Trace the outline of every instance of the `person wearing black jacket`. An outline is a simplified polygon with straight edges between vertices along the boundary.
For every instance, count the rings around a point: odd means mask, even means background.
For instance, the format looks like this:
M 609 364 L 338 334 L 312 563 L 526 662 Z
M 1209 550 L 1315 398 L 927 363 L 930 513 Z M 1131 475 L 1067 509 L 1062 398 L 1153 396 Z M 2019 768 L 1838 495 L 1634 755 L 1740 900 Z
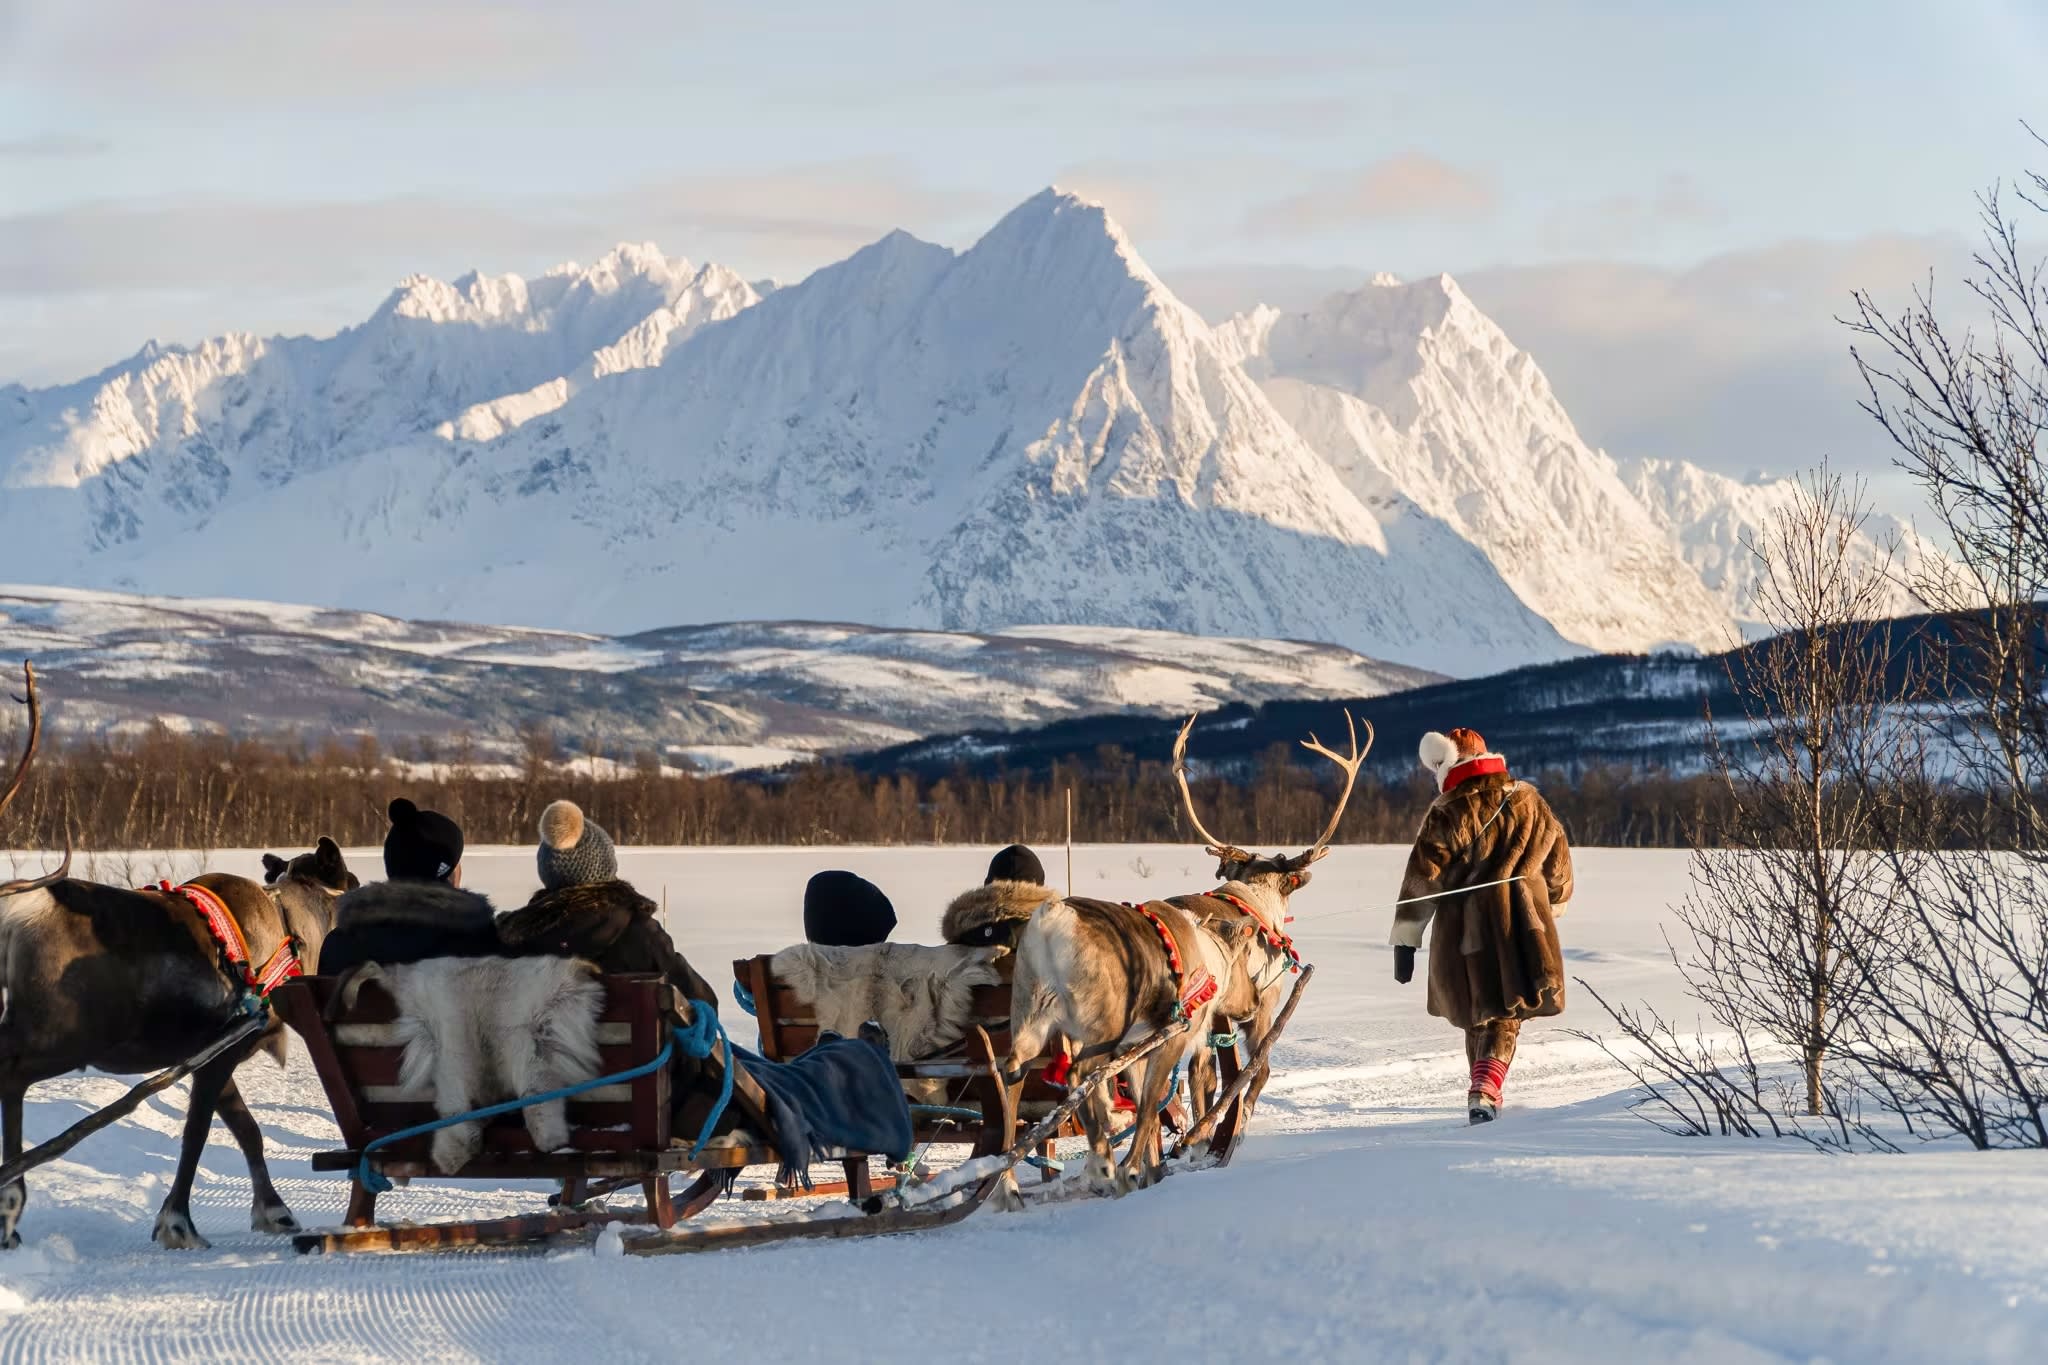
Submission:
M 454 820 L 399 797 L 387 808 L 391 824 L 383 848 L 387 881 L 363 886 L 337 899 L 334 926 L 322 943 L 317 969 L 323 975 L 336 976 L 368 960 L 390 965 L 443 956 L 492 956 L 501 952 L 492 904 L 485 896 L 460 889 L 463 834 Z

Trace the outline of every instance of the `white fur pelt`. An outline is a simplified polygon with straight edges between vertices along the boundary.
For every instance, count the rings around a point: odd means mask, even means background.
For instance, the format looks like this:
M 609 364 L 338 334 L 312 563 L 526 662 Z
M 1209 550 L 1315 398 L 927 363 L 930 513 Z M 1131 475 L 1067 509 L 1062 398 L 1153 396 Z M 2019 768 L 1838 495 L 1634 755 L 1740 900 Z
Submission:
M 440 1117 L 573 1084 L 599 1075 L 598 1019 L 606 999 L 596 966 L 580 959 L 539 956 L 519 958 L 441 958 L 387 967 L 367 962 L 350 975 L 343 1002 L 350 1005 L 363 982 L 375 980 L 393 995 L 398 1011 L 396 1033 L 404 1048 L 398 1087 L 409 1098 L 430 1099 Z M 433 1162 L 442 1173 L 457 1173 L 481 1148 L 483 1124 L 469 1121 L 436 1132 L 432 1145 Z M 558 1151 L 570 1141 L 565 1101 L 557 1100 L 520 1111 L 537 1151 Z
M 974 1019 L 972 992 L 976 987 L 999 984 L 1002 978 L 990 962 L 999 949 L 950 945 L 884 944 L 850 947 L 801 944 L 781 950 L 770 962 L 774 978 L 813 1006 L 820 1027 L 853 1037 L 862 1023 L 873 1019 L 888 1033 L 892 1058 L 900 1062 L 931 1057 L 961 1039 Z

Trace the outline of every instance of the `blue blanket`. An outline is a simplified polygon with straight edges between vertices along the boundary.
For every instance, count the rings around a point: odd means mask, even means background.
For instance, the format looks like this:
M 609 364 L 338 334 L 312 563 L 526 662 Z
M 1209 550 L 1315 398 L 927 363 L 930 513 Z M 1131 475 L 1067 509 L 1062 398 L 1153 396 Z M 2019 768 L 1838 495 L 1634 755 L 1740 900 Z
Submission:
M 881 1048 L 858 1038 L 830 1037 L 788 1062 L 772 1062 L 744 1049 L 734 1048 L 744 1067 L 767 1094 L 773 1133 L 769 1135 L 782 1159 L 777 1182 L 785 1186 L 798 1182 L 809 1189 L 808 1165 L 831 1146 L 898 1159 L 910 1156 L 915 1140 L 907 1101 L 893 1063 Z

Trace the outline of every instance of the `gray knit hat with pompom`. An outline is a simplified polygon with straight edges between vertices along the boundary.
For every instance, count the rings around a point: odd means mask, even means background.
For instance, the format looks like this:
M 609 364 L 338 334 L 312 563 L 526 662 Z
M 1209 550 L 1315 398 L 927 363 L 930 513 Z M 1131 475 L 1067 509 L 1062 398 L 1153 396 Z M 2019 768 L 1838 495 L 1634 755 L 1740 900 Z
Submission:
M 539 826 L 541 840 L 537 853 L 538 874 L 545 890 L 552 890 L 613 880 L 617 878 L 617 861 L 614 846 L 607 832 L 585 816 L 575 803 L 565 800 L 553 802 L 543 811 Z

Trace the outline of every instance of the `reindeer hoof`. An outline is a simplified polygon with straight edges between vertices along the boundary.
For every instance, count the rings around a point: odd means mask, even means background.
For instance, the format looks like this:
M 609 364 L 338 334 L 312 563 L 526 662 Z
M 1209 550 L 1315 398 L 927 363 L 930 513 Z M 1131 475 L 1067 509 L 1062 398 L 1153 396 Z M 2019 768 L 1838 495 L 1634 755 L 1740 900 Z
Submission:
M 187 1214 L 165 1211 L 159 1215 L 153 1233 L 153 1240 L 166 1250 L 204 1250 L 210 1248 L 211 1243 L 197 1232 Z
M 0 1240 L 0 1251 L 17 1249 L 21 1244 L 21 1237 L 18 1231 L 10 1229 Z
M 253 1208 L 251 1226 L 254 1231 L 272 1234 L 294 1234 L 301 1230 L 300 1225 L 289 1208 L 281 1203 L 268 1205 L 258 1204 Z

